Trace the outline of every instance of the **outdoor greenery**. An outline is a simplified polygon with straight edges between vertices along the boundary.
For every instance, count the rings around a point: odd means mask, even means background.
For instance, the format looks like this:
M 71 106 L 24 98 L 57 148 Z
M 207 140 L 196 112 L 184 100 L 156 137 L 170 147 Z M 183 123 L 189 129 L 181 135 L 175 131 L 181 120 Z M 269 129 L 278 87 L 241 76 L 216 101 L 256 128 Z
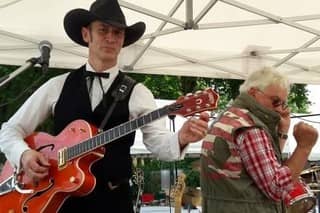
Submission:
M 229 102 L 238 95 L 238 91 L 239 85 L 244 81 L 240 80 L 211 79 L 209 78 L 153 75 L 128 74 L 139 82 L 144 83 L 153 93 L 155 98 L 175 100 L 180 96 L 210 87 L 214 87 L 219 94 L 220 98 L 217 111 L 224 109 Z M 27 98 L 40 86 L 47 80 L 52 77 L 69 70 L 51 69 L 48 72 L 43 74 L 39 68 L 35 67 L 25 71 L 0 88 L 0 124 L 8 120 Z M 186 185 L 193 187 L 199 186 L 199 173 L 196 168 L 191 168 L 192 161 L 197 159 L 188 158 L 184 160 L 176 162 L 164 162 L 153 159 L 146 159 L 143 167 L 146 180 L 150 180 L 152 172 L 164 169 L 169 169 L 172 171 L 177 168 L 182 169 L 187 174 Z M 308 92 L 305 85 L 299 84 L 295 84 L 292 88 L 289 98 L 289 104 L 293 112 L 298 113 L 307 113 L 310 102 L 308 99 Z M 145 192 L 159 192 L 160 183 L 156 183 L 149 181 L 145 186 Z M 0 66 L 0 78 L 16 70 L 19 67 L 9 66 Z M 44 124 L 36 130 L 51 133 L 52 126 L 52 122 L 49 118 Z M 4 162 L 5 158 L 2 154 L 0 161 Z

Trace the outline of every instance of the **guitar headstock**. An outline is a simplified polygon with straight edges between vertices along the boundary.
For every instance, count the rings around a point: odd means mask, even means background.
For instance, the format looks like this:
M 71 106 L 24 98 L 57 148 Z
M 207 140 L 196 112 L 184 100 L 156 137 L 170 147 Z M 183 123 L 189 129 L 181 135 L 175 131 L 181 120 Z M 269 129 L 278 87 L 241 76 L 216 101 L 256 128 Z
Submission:
M 142 169 L 138 168 L 136 168 L 134 172 L 132 177 L 133 179 L 132 178 L 133 183 L 137 185 L 137 186 L 141 188 L 144 184 L 144 173 Z
M 182 198 L 185 188 L 185 181 L 186 175 L 184 173 L 180 173 L 174 186 L 171 193 L 171 198 L 173 198 L 175 203 L 175 208 L 179 207 L 181 206 Z
M 193 115 L 200 112 L 217 109 L 217 103 L 218 105 L 219 95 L 212 88 L 208 88 L 208 89 L 201 91 L 197 91 L 196 93 L 192 94 L 188 94 L 184 96 L 179 97 L 175 103 L 169 106 L 169 110 L 171 115 L 181 115 L 186 117 L 187 116 Z
M 140 212 L 140 209 L 142 201 L 142 196 L 144 185 L 144 173 L 142 169 L 140 168 L 135 168 L 132 178 L 133 182 L 136 186 L 137 191 L 136 194 L 136 201 L 134 207 L 134 212 Z

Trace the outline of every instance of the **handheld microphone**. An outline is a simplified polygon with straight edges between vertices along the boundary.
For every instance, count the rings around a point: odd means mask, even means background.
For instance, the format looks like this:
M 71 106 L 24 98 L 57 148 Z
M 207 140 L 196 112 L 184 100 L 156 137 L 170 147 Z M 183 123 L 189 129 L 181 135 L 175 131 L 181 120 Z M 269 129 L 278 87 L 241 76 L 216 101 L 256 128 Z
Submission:
M 39 49 L 41 53 L 40 61 L 41 67 L 42 65 L 42 70 L 43 72 L 47 72 L 48 71 L 50 55 L 50 52 L 52 48 L 52 44 L 48 41 L 44 40 L 39 43 Z

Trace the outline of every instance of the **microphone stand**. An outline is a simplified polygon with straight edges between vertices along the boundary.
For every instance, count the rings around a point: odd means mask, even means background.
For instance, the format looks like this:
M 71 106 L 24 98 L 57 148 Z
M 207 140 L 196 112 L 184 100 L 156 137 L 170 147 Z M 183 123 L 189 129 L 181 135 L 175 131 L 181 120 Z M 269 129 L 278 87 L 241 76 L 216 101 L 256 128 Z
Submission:
M 175 119 L 176 115 L 170 115 L 168 116 L 171 122 L 170 125 L 170 129 L 171 127 L 172 132 L 175 132 Z M 177 165 L 175 160 L 174 165 L 174 173 L 175 171 L 174 177 L 177 178 L 178 174 Z
M 177 168 L 176 161 L 174 161 L 174 174 L 173 172 L 172 165 L 171 163 L 170 166 L 170 183 L 173 179 L 173 183 L 175 183 L 177 178 Z M 173 132 L 175 132 L 175 119 L 176 115 L 168 115 L 168 117 L 170 120 L 170 130 Z M 170 213 L 171 213 L 171 203 L 170 205 Z M 172 177 L 172 172 L 173 174 L 173 175 Z M 171 187 L 171 182 L 170 185 Z
M 35 58 L 35 57 L 27 60 L 25 64 L 20 67 L 13 72 L 4 76 L 0 78 L 0 87 L 11 80 L 19 74 L 26 70 L 27 69 L 36 65 L 37 64 L 42 64 L 42 60 L 41 57 Z

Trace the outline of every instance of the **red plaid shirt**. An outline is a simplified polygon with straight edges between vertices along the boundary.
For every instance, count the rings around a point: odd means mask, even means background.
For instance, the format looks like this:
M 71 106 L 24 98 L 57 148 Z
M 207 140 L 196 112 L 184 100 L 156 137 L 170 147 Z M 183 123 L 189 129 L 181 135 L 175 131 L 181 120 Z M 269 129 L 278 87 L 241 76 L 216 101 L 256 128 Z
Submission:
M 290 195 L 290 191 L 293 187 L 293 184 L 290 169 L 286 166 L 282 165 L 277 161 L 274 150 L 264 130 L 256 128 L 252 128 L 239 134 L 236 139 L 236 142 L 239 148 L 239 154 L 246 169 L 249 174 L 253 179 L 256 184 L 260 190 L 273 200 L 278 201 L 284 200 L 288 199 L 291 200 Z

